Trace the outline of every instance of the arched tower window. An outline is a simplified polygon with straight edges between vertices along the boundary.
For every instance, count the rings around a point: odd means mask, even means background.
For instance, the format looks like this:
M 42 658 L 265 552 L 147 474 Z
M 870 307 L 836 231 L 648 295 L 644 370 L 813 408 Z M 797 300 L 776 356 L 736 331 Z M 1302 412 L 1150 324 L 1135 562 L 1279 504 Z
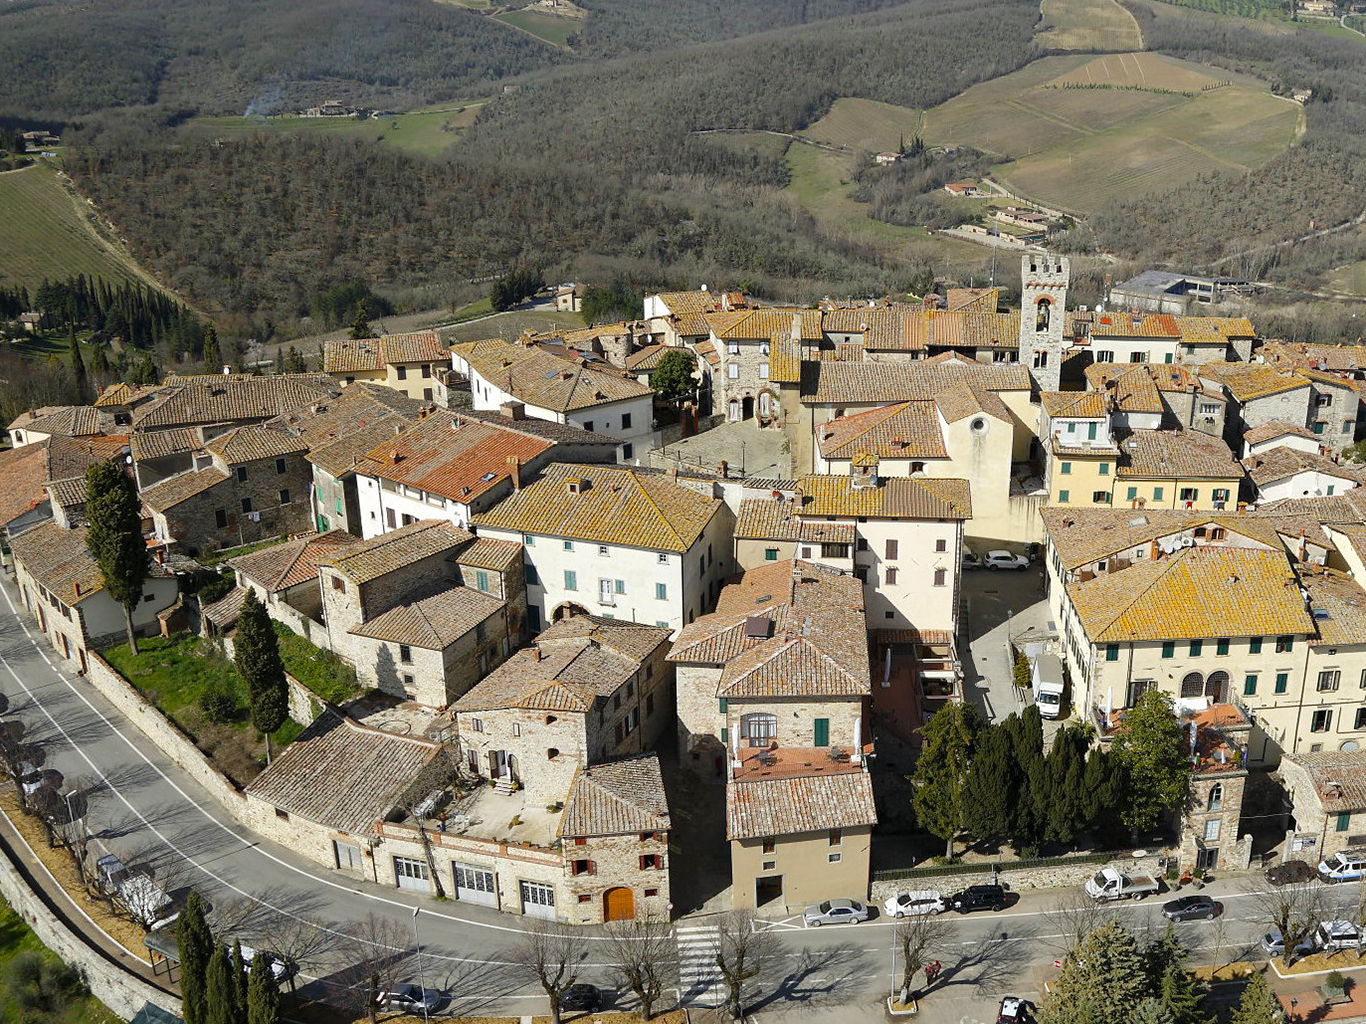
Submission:
M 1222 807 L 1223 790 L 1222 783 L 1216 783 L 1210 788 L 1207 805 L 1207 811 L 1220 811 Z
M 1046 332 L 1049 328 L 1051 317 L 1051 300 L 1046 297 L 1039 299 L 1036 305 L 1037 314 L 1036 319 L 1036 332 Z

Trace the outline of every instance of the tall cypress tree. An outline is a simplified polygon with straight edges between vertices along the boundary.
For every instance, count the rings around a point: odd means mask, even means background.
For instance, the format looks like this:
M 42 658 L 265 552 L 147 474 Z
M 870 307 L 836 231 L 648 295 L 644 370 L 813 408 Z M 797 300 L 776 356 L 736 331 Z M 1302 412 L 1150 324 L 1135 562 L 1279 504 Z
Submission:
M 1070 843 L 1077 833 L 1086 827 L 1086 795 L 1083 788 L 1084 782 L 1086 736 L 1081 727 L 1071 726 L 1059 730 L 1046 760 L 1047 791 L 1049 795 L 1044 833 L 1046 840 Z
M 143 583 L 147 574 L 148 558 L 141 525 L 141 504 L 132 480 L 118 464 L 107 462 L 91 465 L 86 472 L 87 496 L 88 546 L 101 572 L 105 591 L 117 603 L 123 607 L 129 647 L 134 654 L 138 652 L 132 612 L 142 598 Z
M 248 995 L 248 965 L 244 962 L 240 940 L 235 940 L 233 947 L 231 965 L 233 979 L 237 990 L 237 1004 L 241 1011 L 239 1018 L 245 1013 Z
M 357 340 L 375 337 L 368 319 L 368 307 L 365 299 L 360 299 L 355 308 L 350 331 L 350 339 Z
M 181 985 L 183 1008 L 182 1016 L 186 1024 L 208 1024 L 207 1011 L 207 973 L 214 946 L 213 936 L 205 919 L 203 902 L 198 892 L 191 890 L 177 921 L 176 938 L 180 957 Z
M 278 1024 L 281 1012 L 281 997 L 276 979 L 271 968 L 271 961 L 268 954 L 258 953 L 252 963 L 248 984 L 248 994 L 246 1006 L 246 1024 Z
M 231 956 L 226 947 L 218 944 L 211 955 L 208 964 L 206 984 L 206 1013 L 205 1024 L 241 1024 L 244 1009 L 238 1005 L 238 987 L 233 977 L 234 969 Z
M 69 335 L 68 344 L 74 390 L 79 402 L 90 401 L 90 384 L 74 325 L 69 328 Z
M 278 646 L 278 640 L 269 617 L 253 591 L 249 589 L 239 615 L 237 631 L 234 640 L 235 665 L 247 686 L 253 724 L 266 739 L 268 763 L 271 757 L 270 734 L 282 726 L 288 714 L 288 690 Z
M 964 788 L 975 738 L 981 726 L 980 717 L 972 705 L 963 701 L 949 704 L 935 714 L 922 730 L 923 746 L 911 779 L 913 785 L 912 802 L 920 827 L 946 841 L 946 855 L 952 857 L 954 837 L 963 829 L 965 821 Z
M 1012 807 L 1015 796 L 1015 768 L 1011 753 L 1010 739 L 1003 724 L 984 727 L 977 735 L 964 787 L 964 826 L 969 833 L 980 840 L 1011 836 Z
M 205 328 L 202 346 L 203 367 L 205 374 L 217 374 L 221 372 L 223 367 L 223 356 L 220 343 L 214 327 L 210 324 Z

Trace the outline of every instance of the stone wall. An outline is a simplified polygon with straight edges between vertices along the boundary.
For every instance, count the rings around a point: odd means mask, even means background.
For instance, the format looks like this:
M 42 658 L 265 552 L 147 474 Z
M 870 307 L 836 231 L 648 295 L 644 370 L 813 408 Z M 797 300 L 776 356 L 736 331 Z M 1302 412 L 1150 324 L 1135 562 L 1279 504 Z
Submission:
M 181 1011 L 180 1000 L 160 990 L 109 960 L 69 927 L 30 887 L 19 871 L 10 851 L 0 845 L 0 893 L 10 905 L 29 925 L 42 943 L 83 974 L 92 994 L 120 1018 L 128 1021 L 149 1002 L 178 1015 Z
M 1033 889 L 1075 887 L 1081 886 L 1105 865 L 1093 862 L 1013 869 L 1007 864 L 1002 864 L 998 874 L 993 875 L 990 864 L 964 865 L 963 873 L 873 881 L 871 885 L 871 899 L 878 904 L 897 893 L 909 890 L 937 890 L 944 894 L 955 892 L 971 885 L 998 882 L 1012 891 L 1021 892 Z M 1147 873 L 1155 876 L 1159 873 L 1158 860 L 1166 851 L 1154 850 L 1147 857 L 1109 862 L 1111 866 L 1126 873 Z
M 311 465 L 301 456 L 284 456 L 285 473 L 276 473 L 276 459 L 257 460 L 243 464 L 248 478 L 240 482 L 236 475 L 236 466 L 229 468 L 227 479 L 154 516 L 159 536 L 173 538 L 189 553 L 193 554 L 211 547 L 226 548 L 307 530 L 313 526 L 308 492 L 312 481 Z M 252 512 L 242 512 L 242 499 L 250 499 Z M 281 503 L 281 490 L 288 490 L 288 503 Z M 217 526 L 219 512 L 224 516 L 225 526 Z

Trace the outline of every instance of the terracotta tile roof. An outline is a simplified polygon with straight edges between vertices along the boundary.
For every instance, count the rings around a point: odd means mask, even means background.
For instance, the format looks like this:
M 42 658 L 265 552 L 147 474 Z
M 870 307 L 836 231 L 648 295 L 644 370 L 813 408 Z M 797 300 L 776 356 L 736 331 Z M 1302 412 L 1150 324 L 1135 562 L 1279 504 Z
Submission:
M 221 631 L 231 627 L 239 617 L 248 592 L 247 588 L 238 586 L 229 591 L 224 597 L 202 608 L 202 615 Z
M 727 785 L 727 839 L 736 840 L 875 825 L 877 817 L 870 776 L 861 771 L 782 779 L 736 780 Z
M 93 403 L 96 408 L 115 407 L 123 407 L 147 398 L 155 393 L 158 389 L 158 385 L 129 385 L 125 383 L 120 382 L 107 385 Z
M 717 367 L 720 363 L 720 356 L 714 343 L 710 340 L 706 340 L 698 343 L 692 347 L 698 356 L 707 360 L 712 365 Z
M 328 710 L 287 747 L 246 789 L 247 795 L 306 820 L 353 835 L 373 835 L 377 821 L 382 821 L 433 760 L 442 755 L 439 743 L 367 728 Z
M 311 533 L 230 559 L 226 564 L 271 593 L 282 591 L 310 580 L 317 580 L 319 562 L 336 557 L 361 542 L 357 537 L 340 529 L 321 534 Z
M 677 315 L 689 313 L 705 313 L 717 309 L 720 302 L 720 294 L 709 291 L 696 290 L 680 292 L 660 293 L 655 297 L 661 300 L 671 313 Z
M 530 646 L 520 649 L 454 703 L 457 712 L 514 708 L 586 712 L 612 695 L 638 672 L 641 666 L 661 645 L 667 644 L 670 631 L 667 627 L 653 627 L 595 616 L 572 616 L 543 631 Z
M 1222 384 L 1237 401 L 1244 402 L 1271 395 L 1308 387 L 1308 379 L 1296 373 L 1284 372 L 1265 364 L 1220 362 L 1216 361 L 1205 364 L 1198 369 L 1201 379 L 1209 379 Z
M 1280 420 L 1272 420 L 1246 431 L 1243 438 L 1249 445 L 1256 445 L 1284 436 L 1297 436 L 1318 442 L 1318 438 L 1312 431 L 1305 427 Z
M 1295 370 L 1296 374 L 1312 381 L 1318 386 L 1334 388 L 1343 391 L 1357 391 L 1360 382 L 1351 381 L 1335 374 L 1308 367 L 1300 367 Z
M 1315 646 L 1340 646 L 1366 644 L 1366 591 L 1359 582 L 1346 573 L 1320 568 L 1310 571 L 1306 565 L 1299 574 L 1300 585 L 1308 592 L 1318 636 L 1309 642 Z
M 907 315 L 901 311 L 860 307 L 848 309 L 825 310 L 822 326 L 825 333 L 856 334 L 861 335 L 864 348 L 870 350 L 905 350 L 907 346 Z
M 1256 329 L 1247 317 L 1217 317 L 1178 315 L 1175 319 L 1184 336 L 1188 331 L 1196 334 L 1217 335 L 1227 338 L 1255 338 L 1257 334 Z
M 1258 350 L 1261 357 L 1271 364 L 1287 368 L 1306 367 L 1329 371 L 1354 372 L 1366 369 L 1366 346 L 1295 343 L 1283 341 L 1268 341 Z
M 697 337 L 706 338 L 711 331 L 703 313 L 699 312 L 691 312 L 677 315 L 676 330 L 681 337 Z
M 50 406 L 24 412 L 8 425 L 11 433 L 17 429 L 57 436 L 79 437 L 101 433 L 99 415 L 92 406 Z
M 722 590 L 716 611 L 684 627 L 668 657 L 673 661 L 724 666 L 717 696 L 815 696 L 856 697 L 870 694 L 871 686 L 862 585 L 854 576 L 801 560 L 785 560 L 749 570 Z M 763 630 L 750 628 L 758 622 Z
M 609 436 L 595 431 L 588 431 L 574 425 L 529 417 L 514 419 L 498 411 L 487 411 L 463 409 L 457 414 L 464 421 L 479 421 L 496 424 L 506 430 L 514 431 L 527 436 L 558 442 L 572 443 L 577 445 L 596 444 L 611 447 L 613 459 L 617 440 Z
M 1342 465 L 1325 456 L 1287 447 L 1275 447 L 1243 460 L 1249 477 L 1260 488 L 1289 479 L 1301 473 L 1315 472 L 1359 485 L 1366 474 L 1366 467 L 1354 467 Z
M 477 539 L 470 545 L 459 552 L 456 560 L 458 565 L 503 571 L 522 557 L 522 546 L 518 543 L 483 537 Z
M 766 539 L 788 541 L 803 541 L 808 543 L 851 544 L 855 543 L 855 525 L 849 522 L 839 523 L 802 519 L 794 502 L 769 498 L 754 498 L 741 501 L 734 532 L 736 539 Z
M 1087 367 L 1084 372 L 1090 388 L 1096 391 L 1110 390 L 1121 411 L 1149 412 L 1161 412 L 1164 406 L 1158 393 L 1199 391 L 1203 395 L 1223 401 L 1222 390 L 1209 388 L 1199 378 L 1198 369 L 1177 364 L 1119 363 L 1097 363 Z
M 671 819 L 657 754 L 646 754 L 641 756 L 583 768 L 571 788 L 560 825 L 560 835 L 568 837 L 580 837 L 668 832 L 671 828 Z
M 141 497 L 144 504 L 155 511 L 164 512 L 201 493 L 230 479 L 231 475 L 213 466 L 181 472 L 142 490 Z
M 966 520 L 973 517 L 969 481 L 953 478 L 883 478 L 877 487 L 862 489 L 854 488 L 851 476 L 819 475 L 813 474 L 800 477 L 797 484 L 804 497 L 801 513 L 808 516 L 869 516 L 889 518 Z
M 530 349 L 500 341 L 475 341 L 454 345 L 452 351 L 467 362 L 472 370 L 494 386 L 528 404 L 562 413 L 652 395 L 652 390 L 624 371 L 614 371 L 605 364 L 596 367 L 584 364 L 583 360 L 563 359 L 542 350 Z
M 40 443 L 22 446 L 18 448 L 0 451 L 0 478 L 5 484 L 0 490 L 0 526 L 7 524 L 35 508 L 45 500 L 44 482 L 48 479 L 45 446 Z
M 474 535 L 445 520 L 428 519 L 419 521 L 359 543 L 330 558 L 319 558 L 318 564 L 330 566 L 357 583 L 366 583 L 421 560 L 458 547 L 472 540 Z
M 88 548 L 86 527 L 65 529 L 52 522 L 47 522 L 27 530 L 11 540 L 11 547 L 16 561 L 41 585 L 53 593 L 64 604 L 72 606 L 103 589 L 104 583 L 102 574 Z
M 362 426 L 333 440 L 319 443 L 306 456 L 308 461 L 333 477 L 338 479 L 355 472 L 358 463 L 372 450 L 404 429 L 407 421 L 397 417 L 385 417 Z
M 767 341 L 779 334 L 794 336 L 799 340 L 820 340 L 822 317 L 821 311 L 797 307 L 768 308 L 732 312 L 708 313 L 706 318 L 714 336 L 722 340 L 754 340 Z
M 1094 643 L 1207 638 L 1213 629 L 1225 636 L 1251 636 L 1314 633 L 1314 626 L 1301 598 L 1298 582 L 1284 552 L 1233 548 L 1191 547 L 1164 558 L 1138 560 L 1126 568 L 1085 581 L 1065 585 L 1090 640 Z
M 627 369 L 634 373 L 639 373 L 651 371 L 657 367 L 660 359 L 670 347 L 663 344 L 650 344 L 627 356 L 626 363 Z
M 1341 524 L 1356 525 L 1366 520 L 1366 487 L 1355 487 L 1342 494 L 1329 497 L 1291 498 L 1262 503 L 1258 507 L 1260 512 L 1305 518 L 1312 517 L 1311 522 L 1337 525 Z
M 235 465 L 265 459 L 271 459 L 307 451 L 308 446 L 297 434 L 275 423 L 257 423 L 234 428 L 205 443 L 204 447 L 230 465 Z
M 389 365 L 420 363 L 445 363 L 449 357 L 449 350 L 434 330 L 413 333 L 386 335 L 378 338 L 333 340 L 325 343 L 324 354 L 324 372 L 335 375 L 353 372 L 378 371 Z
M 974 361 L 943 360 L 938 362 L 928 360 L 906 363 L 831 361 L 804 362 L 801 385 L 802 400 L 809 404 L 897 403 L 913 399 L 934 400 L 947 389 L 959 383 L 967 383 L 977 391 L 1028 391 L 1031 385 L 1028 369 L 1017 363 L 978 363 Z
M 945 297 L 947 311 L 968 311 L 996 313 L 999 307 L 1000 288 L 948 288 Z
M 349 630 L 350 634 L 437 651 L 442 650 L 506 607 L 506 602 L 470 587 L 445 587 L 426 596 L 412 596 L 404 603 L 395 606 Z
M 139 429 L 221 423 L 248 420 L 262 420 L 324 400 L 334 392 L 337 383 L 327 374 L 310 373 L 259 376 L 231 375 L 168 376 L 156 396 L 133 411 L 134 425 Z
M 129 438 L 130 452 L 136 462 L 189 453 L 202 449 L 204 445 L 197 431 L 192 428 L 172 428 L 163 430 L 137 431 Z
M 1041 392 L 1040 397 L 1042 408 L 1052 418 L 1089 418 L 1102 419 L 1107 417 L 1105 397 L 1100 391 L 1090 391 L 1080 392 L 1071 391 L 1067 392 Z
M 415 488 L 459 502 L 471 503 L 486 491 L 509 480 L 510 463 L 525 464 L 553 447 L 553 442 L 507 429 L 493 421 L 467 421 L 450 412 L 435 412 L 373 448 L 355 465 L 357 475 L 375 477 Z
M 1196 431 L 1184 430 L 1155 430 L 1141 429 L 1132 431 L 1119 441 L 1120 455 L 1116 472 L 1120 478 L 1153 479 L 1211 479 L 1235 482 L 1231 500 L 1236 500 L 1236 483 L 1243 478 L 1243 469 L 1223 441 Z
M 87 488 L 84 476 L 50 481 L 43 486 L 49 496 L 54 508 L 59 507 L 70 510 L 83 506 L 87 500 Z
M 548 466 L 538 481 L 503 499 L 493 509 L 473 517 L 475 525 L 508 529 L 527 534 L 538 534 L 669 551 L 688 551 L 723 503 L 686 488 L 664 475 L 642 472 L 624 466 L 555 464 Z M 588 486 L 573 494 L 569 489 L 569 480 L 588 481 Z
M 1176 317 L 1169 314 L 1111 312 L 1095 314 L 1091 332 L 1092 337 L 1114 337 L 1118 338 L 1151 337 L 1179 338 L 1181 333 Z
M 769 360 L 769 380 L 776 383 L 796 383 L 800 381 L 801 371 L 801 355 L 800 342 L 793 339 L 789 333 L 775 335 L 771 341 Z
M 53 436 L 45 444 L 48 479 L 55 480 L 84 475 L 87 468 L 95 464 L 119 459 L 129 453 L 129 439 L 127 435 L 100 435 L 79 437 Z
M 1350 751 L 1338 750 L 1307 753 L 1286 753 L 1282 759 L 1302 767 L 1308 775 L 1326 814 L 1366 810 L 1366 751 Z
M 820 427 L 819 445 L 822 456 L 828 459 L 852 458 L 856 454 L 869 453 L 885 458 L 926 459 L 948 457 L 939 416 L 933 401 L 911 401 L 836 418 Z
M 312 448 L 328 445 L 357 431 L 365 430 L 378 422 L 401 423 L 415 422 L 422 414 L 434 408 L 432 403 L 408 397 L 401 392 L 380 384 L 362 381 L 345 387 L 340 392 L 286 413 L 268 422 L 291 429 Z

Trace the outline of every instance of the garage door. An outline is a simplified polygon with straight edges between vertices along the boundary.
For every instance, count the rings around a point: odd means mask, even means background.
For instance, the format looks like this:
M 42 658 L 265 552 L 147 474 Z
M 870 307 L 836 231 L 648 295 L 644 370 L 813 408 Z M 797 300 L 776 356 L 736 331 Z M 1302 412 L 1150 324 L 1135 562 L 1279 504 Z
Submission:
M 551 920 L 555 920 L 555 897 L 553 885 L 526 881 L 520 881 L 520 889 L 523 915 Z
M 604 920 L 609 921 L 630 920 L 634 919 L 634 894 L 630 888 L 620 887 L 607 890 L 604 896 Z
M 429 892 L 431 888 L 429 872 L 426 863 L 420 860 L 400 857 L 394 857 L 394 867 L 397 884 L 399 888 L 424 892 Z
M 457 899 L 467 902 L 497 908 L 498 904 L 495 875 L 492 871 L 470 865 L 457 863 L 453 864 Z

